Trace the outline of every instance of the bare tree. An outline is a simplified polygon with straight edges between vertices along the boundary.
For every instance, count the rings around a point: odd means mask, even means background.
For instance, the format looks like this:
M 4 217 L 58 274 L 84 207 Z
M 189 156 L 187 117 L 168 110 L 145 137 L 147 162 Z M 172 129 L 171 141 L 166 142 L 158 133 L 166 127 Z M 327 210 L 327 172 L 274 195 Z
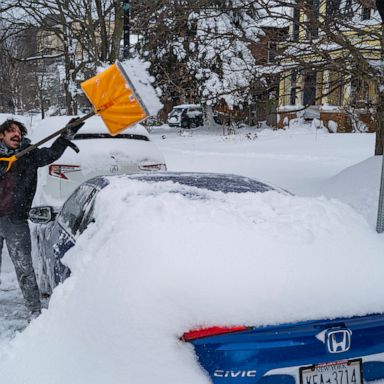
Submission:
M 65 103 L 68 114 L 77 113 L 77 100 L 79 93 L 79 81 L 94 74 L 98 66 L 114 62 L 118 58 L 120 41 L 122 33 L 121 5 L 119 1 L 107 0 L 37 0 L 32 2 L 28 0 L 19 0 L 13 3 L 12 9 L 7 7 L 6 17 L 10 24 L 17 26 L 19 30 L 33 30 L 35 34 L 37 43 L 36 50 L 23 57 L 17 56 L 17 60 L 30 63 L 34 61 L 40 63 L 39 74 L 45 68 L 50 68 L 53 61 L 62 60 L 64 69 L 63 90 L 65 96 Z

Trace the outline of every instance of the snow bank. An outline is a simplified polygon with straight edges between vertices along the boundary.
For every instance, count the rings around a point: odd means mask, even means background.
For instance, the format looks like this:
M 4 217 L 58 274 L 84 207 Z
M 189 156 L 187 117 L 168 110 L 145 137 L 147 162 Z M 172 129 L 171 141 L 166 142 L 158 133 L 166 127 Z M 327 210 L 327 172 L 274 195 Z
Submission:
M 336 198 L 351 205 L 355 210 L 363 215 L 374 228 L 376 225 L 381 173 L 382 160 L 382 156 L 374 156 L 345 169 L 324 183 L 320 190 L 325 196 Z
M 198 198 L 191 187 L 189 198 L 173 193 L 174 187 L 171 182 L 149 186 L 144 183 L 119 179 L 100 193 L 96 206 L 96 221 L 78 240 L 77 246 L 70 250 L 65 259 L 73 272 L 72 276 L 54 291 L 49 309 L 12 342 L 10 347 L 0 355 L 1 380 L 7 383 L 73 384 L 80 383 L 147 383 L 170 384 L 209 383 L 194 359 L 192 348 L 177 339 L 186 331 L 197 326 L 244 324 L 256 325 L 353 315 L 384 311 L 382 274 L 384 263 L 382 253 L 384 238 L 376 234 L 362 217 L 349 207 L 335 200 L 296 197 L 272 192 L 261 194 L 226 194 L 206 191 L 205 198 Z

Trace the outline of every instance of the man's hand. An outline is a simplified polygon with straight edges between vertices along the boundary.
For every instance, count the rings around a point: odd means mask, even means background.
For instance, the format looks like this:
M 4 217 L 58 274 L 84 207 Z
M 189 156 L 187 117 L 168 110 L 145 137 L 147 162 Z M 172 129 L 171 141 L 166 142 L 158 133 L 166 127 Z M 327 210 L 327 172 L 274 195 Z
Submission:
M 74 139 L 75 135 L 84 124 L 84 122 L 78 122 L 76 125 L 76 121 L 80 119 L 79 117 L 75 117 L 77 118 L 72 118 L 68 123 L 67 125 L 71 124 L 72 126 L 67 128 L 61 135 L 63 137 L 68 140 L 70 140 Z

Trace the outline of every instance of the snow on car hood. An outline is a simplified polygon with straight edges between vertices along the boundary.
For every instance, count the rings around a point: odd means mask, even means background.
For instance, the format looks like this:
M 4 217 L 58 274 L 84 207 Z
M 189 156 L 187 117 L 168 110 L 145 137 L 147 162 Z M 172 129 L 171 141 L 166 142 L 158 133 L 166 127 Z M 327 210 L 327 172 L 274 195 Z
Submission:
M 54 290 L 49 308 L 20 335 L 13 340 L 10 347 L 0 356 L 0 369 L 2 380 L 7 383 L 117 383 L 146 384 L 155 381 L 159 384 L 209 383 L 195 360 L 192 348 L 177 339 L 186 331 L 200 325 L 258 325 L 384 312 L 383 246 L 384 238 L 374 232 L 363 218 L 349 207 L 335 200 L 297 197 L 274 192 L 238 194 L 204 191 L 203 198 L 196 198 L 196 190 L 190 186 L 191 195 L 175 193 L 177 186 L 171 182 L 150 184 L 118 177 L 99 194 L 95 209 L 96 222 L 78 238 L 78 244 L 68 252 L 64 261 L 72 269 L 72 276 Z

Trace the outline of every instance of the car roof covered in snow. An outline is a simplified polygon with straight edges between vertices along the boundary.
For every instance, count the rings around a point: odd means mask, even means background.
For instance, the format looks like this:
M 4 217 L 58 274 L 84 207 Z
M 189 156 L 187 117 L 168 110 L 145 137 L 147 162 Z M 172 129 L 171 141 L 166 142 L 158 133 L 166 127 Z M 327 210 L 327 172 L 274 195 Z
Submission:
M 66 125 L 73 116 L 56 116 L 54 117 L 50 117 L 42 120 L 40 124 L 35 128 L 33 130 L 29 136 L 33 142 L 41 139 L 62 128 Z M 84 134 L 95 133 L 110 133 L 100 117 L 96 115 L 86 120 L 84 125 L 78 133 Z M 123 133 L 127 133 L 148 136 L 148 131 L 142 125 L 138 124 L 128 129 Z
M 88 183 L 97 185 L 102 188 L 109 184 L 112 180 L 119 178 L 123 178 L 154 183 L 161 182 L 171 182 L 185 186 L 214 191 L 220 191 L 226 193 L 244 193 L 249 192 L 254 193 L 259 192 L 276 191 L 284 193 L 288 193 L 280 189 L 272 186 L 255 179 L 233 174 L 207 173 L 189 172 L 155 172 L 157 173 L 142 174 L 124 175 L 104 176 L 96 177 L 88 181 Z

